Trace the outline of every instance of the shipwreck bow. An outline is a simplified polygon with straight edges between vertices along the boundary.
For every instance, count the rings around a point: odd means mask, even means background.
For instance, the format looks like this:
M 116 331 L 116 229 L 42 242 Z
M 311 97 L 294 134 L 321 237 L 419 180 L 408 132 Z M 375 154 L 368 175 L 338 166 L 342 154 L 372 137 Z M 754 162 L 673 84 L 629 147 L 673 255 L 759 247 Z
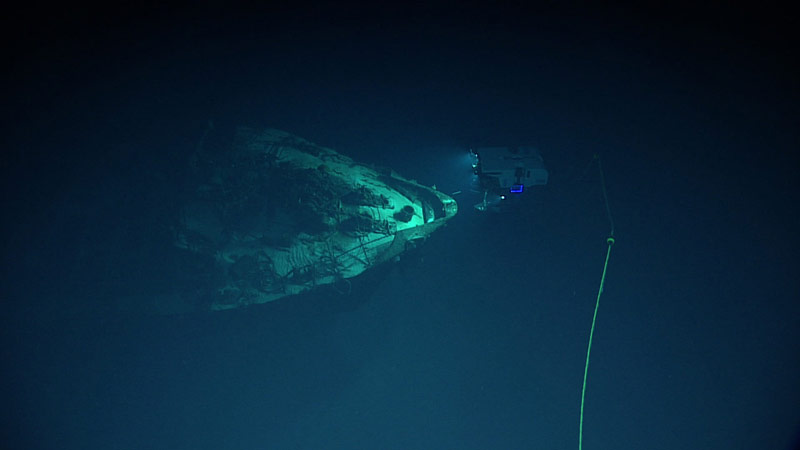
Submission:
M 199 150 L 192 159 L 193 185 L 175 231 L 175 245 L 191 259 L 203 262 L 207 288 L 197 309 L 223 310 L 268 302 L 331 285 L 338 286 L 374 267 L 399 256 L 447 222 L 457 211 L 456 200 L 434 189 L 405 178 L 388 169 L 379 169 L 359 163 L 333 150 L 318 146 L 298 137 L 273 129 L 258 132 L 250 129 L 239 129 L 231 147 L 224 151 Z

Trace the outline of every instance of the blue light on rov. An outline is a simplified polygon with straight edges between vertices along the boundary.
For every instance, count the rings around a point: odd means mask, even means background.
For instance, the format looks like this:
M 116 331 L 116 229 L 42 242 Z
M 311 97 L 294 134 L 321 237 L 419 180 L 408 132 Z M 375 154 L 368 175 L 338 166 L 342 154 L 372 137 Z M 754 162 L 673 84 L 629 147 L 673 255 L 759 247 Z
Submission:
M 510 188 L 510 192 L 513 193 L 522 193 L 524 189 L 524 185 L 520 184 L 515 184 Z

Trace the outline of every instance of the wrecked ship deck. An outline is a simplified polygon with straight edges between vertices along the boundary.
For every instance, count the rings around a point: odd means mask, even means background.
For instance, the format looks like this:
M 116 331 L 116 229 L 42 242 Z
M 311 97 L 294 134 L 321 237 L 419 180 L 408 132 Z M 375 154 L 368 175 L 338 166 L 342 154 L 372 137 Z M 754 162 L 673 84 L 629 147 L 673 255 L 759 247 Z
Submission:
M 269 129 L 262 131 L 242 128 L 237 131 L 232 147 L 221 151 L 198 149 L 191 162 L 192 178 L 188 196 L 175 229 L 175 245 L 199 271 L 191 276 L 201 276 L 196 292 L 172 299 L 182 307 L 161 306 L 163 310 L 225 310 L 269 302 L 327 286 L 339 290 L 346 289 L 351 279 L 380 264 L 398 257 L 443 225 L 458 212 L 454 198 L 388 170 L 359 163 L 333 150 L 319 146 L 285 132 Z

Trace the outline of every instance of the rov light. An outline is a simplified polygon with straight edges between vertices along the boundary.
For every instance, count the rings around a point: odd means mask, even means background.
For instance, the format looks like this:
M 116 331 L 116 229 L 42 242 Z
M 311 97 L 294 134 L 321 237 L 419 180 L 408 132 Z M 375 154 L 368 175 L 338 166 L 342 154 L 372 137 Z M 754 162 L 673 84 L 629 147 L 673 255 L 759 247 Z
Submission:
M 469 151 L 462 155 L 464 156 L 459 156 L 459 165 L 464 165 L 469 164 L 473 170 L 476 170 L 479 163 L 479 158 L 477 154 L 473 150 L 469 150 Z
M 524 185 L 520 184 L 515 184 L 510 188 L 510 192 L 513 193 L 522 193 L 524 189 Z

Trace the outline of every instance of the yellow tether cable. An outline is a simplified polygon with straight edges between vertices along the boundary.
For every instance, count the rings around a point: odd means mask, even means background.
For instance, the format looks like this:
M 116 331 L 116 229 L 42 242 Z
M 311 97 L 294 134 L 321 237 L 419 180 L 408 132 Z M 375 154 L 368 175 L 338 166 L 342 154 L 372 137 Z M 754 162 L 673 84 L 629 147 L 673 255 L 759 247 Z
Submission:
M 603 290 L 607 268 L 612 246 L 615 242 L 614 236 L 614 224 L 609 205 L 605 184 L 605 180 L 599 155 L 595 155 L 600 173 L 601 177 L 601 183 L 607 214 L 611 228 L 609 236 L 607 239 L 607 252 L 605 260 L 601 279 L 597 295 L 596 303 L 590 332 L 587 350 L 581 397 L 580 419 L 579 426 L 579 450 L 582 450 L 583 421 L 586 385 L 592 342 L 600 300 Z

